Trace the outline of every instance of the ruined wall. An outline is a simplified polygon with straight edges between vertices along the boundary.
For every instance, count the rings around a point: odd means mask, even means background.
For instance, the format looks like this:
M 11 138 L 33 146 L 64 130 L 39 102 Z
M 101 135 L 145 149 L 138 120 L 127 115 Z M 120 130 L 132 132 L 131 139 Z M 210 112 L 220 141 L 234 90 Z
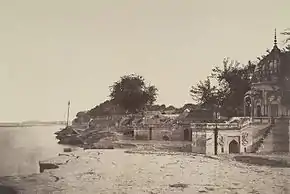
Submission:
M 149 140 L 149 130 L 146 128 L 147 129 L 143 128 L 139 129 L 141 128 L 137 129 L 139 130 L 134 130 L 134 139 L 139 140 Z
M 160 141 L 164 140 L 175 141 L 183 141 L 184 139 L 184 128 L 181 126 L 170 126 L 154 125 L 150 125 L 152 126 L 138 127 L 138 129 L 134 130 L 134 136 L 136 140 L 150 140 L 150 128 L 152 129 L 151 140 L 155 140 Z
M 173 129 L 171 139 L 174 141 L 184 141 L 184 132 L 185 128 L 181 126 L 177 126 L 173 127 Z

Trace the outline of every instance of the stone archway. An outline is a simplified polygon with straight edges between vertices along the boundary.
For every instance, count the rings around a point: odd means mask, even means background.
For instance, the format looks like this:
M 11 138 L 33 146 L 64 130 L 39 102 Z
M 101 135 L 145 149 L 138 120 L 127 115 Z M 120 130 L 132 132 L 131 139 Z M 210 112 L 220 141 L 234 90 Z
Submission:
M 186 129 L 184 131 L 184 141 L 188 141 L 189 139 L 189 131 L 190 130 Z
M 229 144 L 229 153 L 239 153 L 239 144 L 236 140 L 232 140 Z
M 252 106 L 251 102 L 251 98 L 248 96 L 247 95 L 244 99 L 244 116 L 246 116 L 250 117 L 251 115 L 251 106 Z
M 278 104 L 272 104 L 270 105 L 271 113 L 271 117 L 277 117 L 278 115 Z
M 186 129 L 182 132 L 184 132 L 184 141 L 192 141 L 192 131 L 190 129 Z
M 170 139 L 167 135 L 163 135 L 162 139 L 165 141 L 169 141 Z
M 256 115 L 257 117 L 261 117 L 262 115 L 261 106 L 259 105 L 257 105 Z

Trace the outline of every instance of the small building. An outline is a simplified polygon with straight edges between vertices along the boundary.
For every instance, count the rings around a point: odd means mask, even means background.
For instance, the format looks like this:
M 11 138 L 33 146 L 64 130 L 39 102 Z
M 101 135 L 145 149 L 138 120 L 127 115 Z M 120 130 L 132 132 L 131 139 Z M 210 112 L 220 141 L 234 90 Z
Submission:
M 192 130 L 189 123 L 195 122 L 199 122 L 212 121 L 213 119 L 213 114 L 211 110 L 205 109 L 198 109 L 190 111 L 186 109 L 184 112 L 178 115 L 176 114 L 166 115 L 168 114 L 149 114 L 145 119 L 144 117 L 144 122 L 142 126 L 138 125 L 134 131 L 134 135 L 135 139 L 150 140 L 156 140 L 160 141 L 164 140 L 175 141 L 192 141 Z
M 207 154 L 211 155 L 215 153 L 215 138 L 214 129 L 218 127 L 218 133 L 217 142 L 218 144 L 217 149 L 217 153 L 223 153 L 221 154 L 232 153 L 240 153 L 241 151 L 241 134 L 239 126 L 237 123 L 225 124 L 227 123 L 192 123 L 191 127 L 192 131 L 192 152 Z

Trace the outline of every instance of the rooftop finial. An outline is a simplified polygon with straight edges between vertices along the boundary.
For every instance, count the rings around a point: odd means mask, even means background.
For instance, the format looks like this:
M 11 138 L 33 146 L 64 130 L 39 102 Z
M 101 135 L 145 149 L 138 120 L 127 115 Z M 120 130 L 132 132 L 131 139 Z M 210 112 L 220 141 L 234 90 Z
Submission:
M 274 46 L 277 46 L 277 41 L 276 28 L 275 28 L 274 41 Z

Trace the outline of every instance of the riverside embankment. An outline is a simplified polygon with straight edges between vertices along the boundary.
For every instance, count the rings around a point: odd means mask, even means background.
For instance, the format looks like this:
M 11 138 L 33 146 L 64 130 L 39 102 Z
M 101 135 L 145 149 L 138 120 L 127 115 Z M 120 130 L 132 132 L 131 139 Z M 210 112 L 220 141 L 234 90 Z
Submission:
M 131 194 L 142 193 L 146 194 L 169 193 L 212 193 L 216 194 L 233 193 L 289 193 L 290 189 L 290 170 L 287 165 L 266 166 L 252 165 L 235 161 L 232 156 L 228 156 L 210 157 L 191 153 L 171 152 L 143 149 L 140 146 L 134 149 L 92 150 L 80 150 L 70 153 L 61 154 L 63 155 L 54 161 L 58 163 L 58 168 L 47 170 L 40 174 L 35 174 L 26 176 L 6 177 L 0 179 L 0 185 L 15 189 L 23 194 L 45 194 L 49 193 L 58 194 L 92 194 L 97 193 L 101 194 L 124 193 Z M 52 162 L 55 160 L 46 160 Z

